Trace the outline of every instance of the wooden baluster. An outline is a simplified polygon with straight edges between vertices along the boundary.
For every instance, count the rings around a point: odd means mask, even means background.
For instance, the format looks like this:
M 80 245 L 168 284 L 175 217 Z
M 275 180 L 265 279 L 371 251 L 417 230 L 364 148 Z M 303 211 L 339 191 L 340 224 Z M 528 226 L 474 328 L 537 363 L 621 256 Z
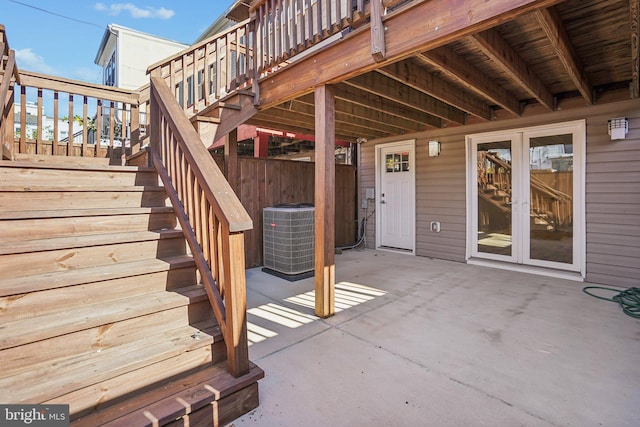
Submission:
M 314 32 L 313 43 L 318 43 L 323 37 L 323 13 L 322 0 L 316 0 L 316 23 L 317 27 Z
M 83 133 L 82 152 L 82 156 L 86 156 L 88 149 L 88 97 L 84 95 L 83 100 Z
M 42 95 L 43 91 L 40 87 L 37 90 L 37 117 L 36 124 L 37 122 L 36 137 L 36 154 L 44 154 L 42 145 L 43 133 L 43 124 L 42 120 L 43 114 L 43 106 Z
M 124 165 L 126 162 L 126 151 L 127 129 L 127 117 L 126 104 L 122 104 L 118 103 L 117 105 L 122 105 L 121 112 L 120 142 L 121 146 L 121 165 Z
M 305 0 L 296 0 L 300 17 L 300 37 L 298 51 L 299 52 L 305 49 L 306 45 L 306 26 L 304 10 L 305 6 Z
M 305 13 L 307 21 L 308 33 L 305 38 L 305 46 L 308 47 L 312 45 L 313 35 L 314 35 L 313 16 L 313 9 L 311 4 L 311 0 L 305 0 L 306 2 Z
M 101 150 L 102 150 L 101 143 L 103 135 L 102 136 L 103 117 L 102 100 L 98 99 L 97 101 L 96 116 L 96 124 L 95 122 L 96 130 L 96 154 L 100 153 L 101 158 L 102 157 Z
M 131 110 L 130 115 L 130 139 L 131 153 L 132 155 L 140 151 L 140 147 L 141 143 L 140 138 L 140 126 L 139 122 L 140 116 L 139 107 L 137 102 L 130 105 Z
M 115 137 L 115 123 L 114 102 L 109 100 L 109 152 L 110 150 L 109 157 L 113 156 L 114 145 Z
M 73 144 L 74 132 L 74 128 L 73 124 L 74 120 L 74 114 L 73 101 L 74 95 L 71 93 L 68 94 L 69 99 L 68 106 L 68 132 L 67 147 L 67 151 L 66 156 L 75 156 Z
M 26 86 L 20 86 L 20 134 L 19 149 L 19 153 L 27 153 L 26 136 Z
M 296 14 L 298 0 L 289 0 L 289 11 L 291 15 L 290 26 L 289 33 L 290 31 L 290 47 L 292 56 L 297 53 L 298 43 L 298 37 L 297 12 Z
M 289 18 L 290 4 L 289 6 L 290 0 L 283 0 L 282 3 L 282 40 L 282 45 L 283 53 L 282 55 L 283 59 L 287 59 L 291 56 L 290 39 Z
M 59 126 L 58 122 L 59 118 L 59 110 L 58 99 L 59 95 L 57 89 L 53 94 L 53 122 L 52 151 L 52 155 L 57 156 L 59 149 L 58 144 L 59 140 L 58 136 L 59 130 Z
M 275 0 L 270 0 L 270 7 L 269 11 L 270 17 L 270 40 L 269 49 L 270 53 L 269 58 L 269 64 L 274 64 L 277 60 L 277 53 L 275 45 L 276 22 L 275 11 Z

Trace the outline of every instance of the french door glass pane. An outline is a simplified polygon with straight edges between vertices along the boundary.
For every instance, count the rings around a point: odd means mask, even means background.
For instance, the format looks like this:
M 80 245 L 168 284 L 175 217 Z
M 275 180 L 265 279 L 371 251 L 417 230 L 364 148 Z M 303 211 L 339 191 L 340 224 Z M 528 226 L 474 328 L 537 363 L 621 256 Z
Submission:
M 572 264 L 573 262 L 573 143 L 571 134 L 559 135 L 531 138 L 529 151 L 530 189 L 530 259 Z
M 478 252 L 512 256 L 512 169 L 511 165 L 512 157 L 511 141 L 496 142 L 479 144 L 477 148 L 478 222 Z

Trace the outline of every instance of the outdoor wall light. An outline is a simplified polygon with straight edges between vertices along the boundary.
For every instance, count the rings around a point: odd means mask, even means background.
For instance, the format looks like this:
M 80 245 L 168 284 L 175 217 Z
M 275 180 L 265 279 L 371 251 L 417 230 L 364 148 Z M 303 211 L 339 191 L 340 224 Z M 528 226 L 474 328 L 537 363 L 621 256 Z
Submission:
M 432 157 L 439 156 L 441 149 L 441 145 L 439 141 L 435 140 L 430 140 L 428 143 L 429 156 Z
M 618 118 L 613 118 L 608 121 L 608 132 L 612 140 L 616 140 L 625 139 L 625 137 L 628 132 L 628 120 L 622 116 Z

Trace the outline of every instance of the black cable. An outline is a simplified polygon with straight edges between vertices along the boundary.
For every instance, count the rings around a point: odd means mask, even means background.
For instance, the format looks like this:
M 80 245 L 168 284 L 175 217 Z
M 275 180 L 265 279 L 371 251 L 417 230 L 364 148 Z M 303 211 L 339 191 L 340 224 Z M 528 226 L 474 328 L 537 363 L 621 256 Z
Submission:
M 597 286 L 588 286 L 583 288 L 583 292 L 591 296 L 602 300 L 616 302 L 619 304 L 625 314 L 635 318 L 640 318 L 640 288 L 632 287 L 621 292 L 617 289 Z M 588 292 L 589 289 L 598 289 L 610 291 L 618 293 L 611 298 L 604 297 Z
M 14 0 L 9 0 L 10 2 L 24 6 L 30 8 L 49 14 L 66 19 L 79 23 L 97 27 L 103 30 L 104 26 L 91 22 L 78 19 L 65 15 L 60 14 L 29 4 L 20 1 Z

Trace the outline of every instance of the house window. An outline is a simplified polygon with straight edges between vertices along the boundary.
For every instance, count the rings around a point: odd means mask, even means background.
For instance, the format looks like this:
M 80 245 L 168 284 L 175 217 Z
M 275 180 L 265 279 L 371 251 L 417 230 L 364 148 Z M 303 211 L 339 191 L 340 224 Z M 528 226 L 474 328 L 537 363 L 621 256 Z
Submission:
M 409 165 L 409 152 L 402 152 L 398 153 L 387 154 L 385 157 L 386 172 L 389 173 L 403 172 L 407 172 L 410 170 Z
M 104 69 L 103 84 L 110 86 L 116 86 L 116 55 L 115 50 L 106 65 Z

